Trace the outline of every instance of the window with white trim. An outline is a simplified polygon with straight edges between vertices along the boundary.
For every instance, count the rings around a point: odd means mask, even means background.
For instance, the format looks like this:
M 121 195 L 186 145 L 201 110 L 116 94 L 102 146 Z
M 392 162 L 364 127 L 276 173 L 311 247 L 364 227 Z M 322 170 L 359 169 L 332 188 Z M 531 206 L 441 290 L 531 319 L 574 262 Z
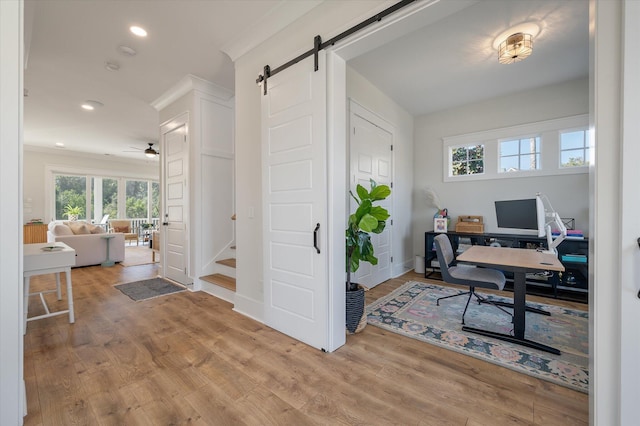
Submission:
M 588 115 L 578 115 L 458 135 L 443 138 L 443 182 L 449 182 L 534 177 L 588 173 L 588 167 L 579 167 L 588 165 L 589 154 Z
M 480 174 L 484 173 L 484 145 L 480 144 L 451 148 L 450 153 L 451 175 L 456 176 Z
M 578 130 L 563 132 L 560 133 L 560 167 L 565 168 L 588 166 L 589 164 L 589 160 L 588 129 L 581 129 L 583 130 Z
M 540 153 L 541 139 L 539 136 L 525 138 L 500 141 L 499 173 L 504 173 L 517 172 L 527 170 L 539 170 L 541 167 L 541 157 Z

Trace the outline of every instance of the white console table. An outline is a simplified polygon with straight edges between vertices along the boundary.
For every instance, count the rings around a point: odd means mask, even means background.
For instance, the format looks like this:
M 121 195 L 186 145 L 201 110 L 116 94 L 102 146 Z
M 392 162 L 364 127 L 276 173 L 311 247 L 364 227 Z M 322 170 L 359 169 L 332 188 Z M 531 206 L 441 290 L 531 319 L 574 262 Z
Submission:
M 71 267 L 75 265 L 75 250 L 61 242 L 54 243 L 24 244 L 24 314 L 23 331 L 26 335 L 27 322 L 39 319 L 46 318 L 67 313 L 69 314 L 69 322 L 74 323 L 75 319 L 74 317 L 71 272 Z M 44 298 L 44 294 L 56 292 L 58 300 L 61 300 L 60 272 L 65 272 L 67 289 L 68 309 L 54 312 L 50 312 L 49 308 Z M 30 276 L 49 274 L 56 273 L 56 289 L 43 291 L 34 293 L 30 293 Z M 39 295 L 46 313 L 32 318 L 28 318 L 28 313 L 29 297 L 33 295 Z M 44 248 L 49 247 L 53 245 L 61 248 L 49 251 Z

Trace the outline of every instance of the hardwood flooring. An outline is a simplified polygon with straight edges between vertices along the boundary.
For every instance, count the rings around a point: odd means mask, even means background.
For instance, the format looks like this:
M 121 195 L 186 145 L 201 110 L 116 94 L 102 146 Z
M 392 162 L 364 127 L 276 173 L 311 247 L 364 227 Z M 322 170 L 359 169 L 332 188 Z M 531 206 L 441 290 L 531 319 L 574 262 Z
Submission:
M 91 267 L 72 270 L 77 323 L 69 325 L 67 315 L 30 322 L 25 339 L 25 376 L 29 414 L 25 419 L 25 425 L 337 425 L 514 425 L 588 425 L 588 396 L 574 391 L 367 325 L 363 332 L 347 337 L 347 344 L 333 353 L 322 353 L 233 311 L 231 304 L 204 293 L 183 292 L 135 303 L 112 285 L 152 277 L 157 274 L 157 264 L 139 266 L 105 268 Z M 366 294 L 370 302 L 410 279 L 423 279 L 412 273 L 377 286 Z M 33 289 L 53 284 L 53 275 L 33 278 Z M 32 297 L 29 314 L 38 314 L 38 298 Z M 59 303 L 50 295 L 51 305 L 66 304 L 64 299 Z

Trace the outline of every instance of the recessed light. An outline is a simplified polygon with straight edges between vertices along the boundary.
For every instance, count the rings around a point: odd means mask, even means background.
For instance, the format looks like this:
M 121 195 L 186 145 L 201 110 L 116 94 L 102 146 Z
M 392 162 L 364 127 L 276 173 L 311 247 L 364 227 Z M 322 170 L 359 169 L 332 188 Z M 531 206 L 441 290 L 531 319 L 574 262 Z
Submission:
M 142 28 L 138 26 L 132 26 L 131 25 L 130 30 L 134 35 L 141 37 L 146 37 L 147 35 L 147 31 Z
M 107 70 L 112 71 L 118 71 L 120 68 L 120 64 L 119 64 L 116 62 L 114 62 L 108 61 L 104 63 L 104 66 Z
M 106 61 L 108 62 L 105 62 L 105 69 L 109 70 L 110 71 L 114 71 L 114 72 L 119 70 L 120 66 L 118 63 L 110 61 Z
M 119 52 L 127 56 L 135 56 L 137 53 L 137 51 L 132 48 L 128 46 L 123 45 L 119 45 L 117 49 Z
M 87 100 L 81 104 L 81 107 L 86 110 L 91 111 L 103 106 L 101 102 L 93 100 Z
M 60 148 L 64 147 L 64 143 L 60 142 L 56 142 L 55 145 L 56 147 L 60 147 Z

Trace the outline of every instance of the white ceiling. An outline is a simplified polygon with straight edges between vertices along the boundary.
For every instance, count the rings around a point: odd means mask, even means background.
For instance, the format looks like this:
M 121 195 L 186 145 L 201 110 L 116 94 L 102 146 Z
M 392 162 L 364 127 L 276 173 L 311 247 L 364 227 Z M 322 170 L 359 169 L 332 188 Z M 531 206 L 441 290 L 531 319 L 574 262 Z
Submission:
M 150 104 L 187 74 L 192 74 L 232 91 L 234 87 L 233 62 L 223 51 L 235 57 L 319 4 L 322 0 L 217 0 L 115 1 L 27 0 L 26 22 L 27 62 L 25 73 L 25 145 L 52 149 L 56 142 L 63 142 L 66 150 L 135 158 L 148 162 L 142 153 L 129 147 L 145 149 L 148 143 L 157 141 L 158 113 Z M 440 0 L 443 5 L 468 6 L 419 30 L 349 61 L 350 65 L 415 116 L 506 94 L 588 76 L 588 0 L 553 1 L 549 0 Z M 492 43 L 498 35 L 523 22 L 535 22 L 541 29 L 535 40 L 532 56 L 517 64 L 499 65 Z M 140 24 L 150 33 L 144 40 L 127 32 L 131 24 Z M 83 111 L 79 104 L 86 100 L 101 101 L 105 106 L 92 112 Z M 133 58 L 117 52 L 119 44 L 132 47 L 138 52 Z M 115 61 L 121 66 L 118 72 L 109 71 L 104 68 L 105 61 Z

